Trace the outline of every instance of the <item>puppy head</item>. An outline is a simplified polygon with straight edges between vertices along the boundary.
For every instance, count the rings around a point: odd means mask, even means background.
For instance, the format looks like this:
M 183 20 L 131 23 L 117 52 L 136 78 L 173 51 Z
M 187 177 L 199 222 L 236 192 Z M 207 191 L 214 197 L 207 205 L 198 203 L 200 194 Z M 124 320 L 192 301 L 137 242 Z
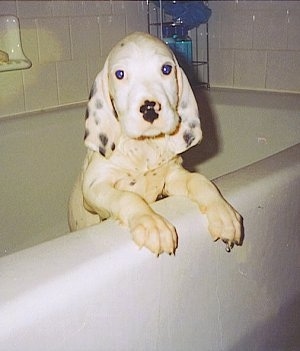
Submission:
M 186 76 L 178 64 L 171 50 L 160 39 L 144 33 L 133 33 L 125 38 L 116 45 L 109 54 L 103 69 L 97 76 L 92 89 L 87 111 L 85 144 L 92 150 L 100 152 L 104 156 L 108 158 L 113 151 L 120 135 L 124 134 L 130 138 L 147 138 L 164 137 L 168 139 L 170 148 L 176 154 L 184 151 L 199 142 L 202 136 L 196 101 Z

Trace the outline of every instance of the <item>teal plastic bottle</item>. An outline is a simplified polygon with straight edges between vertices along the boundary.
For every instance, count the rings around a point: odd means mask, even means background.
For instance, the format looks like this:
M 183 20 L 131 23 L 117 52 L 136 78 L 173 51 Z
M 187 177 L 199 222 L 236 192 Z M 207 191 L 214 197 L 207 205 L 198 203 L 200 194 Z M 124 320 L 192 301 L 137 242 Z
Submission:
M 188 31 L 184 25 L 181 25 L 177 30 L 175 42 L 175 51 L 179 58 L 184 61 L 191 66 L 193 57 L 192 54 L 192 41 L 190 37 L 188 35 Z

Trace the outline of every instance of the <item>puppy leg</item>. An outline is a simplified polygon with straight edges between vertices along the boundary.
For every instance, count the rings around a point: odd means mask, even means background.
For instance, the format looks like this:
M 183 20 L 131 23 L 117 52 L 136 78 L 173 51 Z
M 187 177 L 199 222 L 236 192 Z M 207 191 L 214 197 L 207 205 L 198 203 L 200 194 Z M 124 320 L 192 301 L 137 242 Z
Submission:
M 183 195 L 188 197 L 199 205 L 201 212 L 207 214 L 208 224 L 208 228 L 214 240 L 222 239 L 226 243 L 228 243 L 228 248 L 232 247 L 235 244 L 241 244 L 242 228 L 242 218 L 239 214 L 222 196 L 214 184 L 202 175 L 195 173 L 191 173 L 180 167 L 179 167 L 172 170 L 167 177 L 165 190 L 168 195 Z
M 100 223 L 101 219 L 98 214 L 94 214 L 86 210 L 83 204 L 84 202 L 81 183 L 82 181 L 79 176 L 74 186 L 71 194 L 69 199 L 68 214 L 68 220 L 70 231 L 74 231 Z
M 119 190 L 106 182 L 99 183 L 90 185 L 84 184 L 83 189 L 85 205 L 87 209 L 106 217 L 111 216 L 119 220 L 123 224 L 130 229 L 133 239 L 139 247 L 146 247 L 155 254 L 158 255 L 164 252 L 171 254 L 174 253 L 177 247 L 177 236 L 175 228 L 167 220 L 155 213 L 143 199 L 138 195 L 132 192 Z

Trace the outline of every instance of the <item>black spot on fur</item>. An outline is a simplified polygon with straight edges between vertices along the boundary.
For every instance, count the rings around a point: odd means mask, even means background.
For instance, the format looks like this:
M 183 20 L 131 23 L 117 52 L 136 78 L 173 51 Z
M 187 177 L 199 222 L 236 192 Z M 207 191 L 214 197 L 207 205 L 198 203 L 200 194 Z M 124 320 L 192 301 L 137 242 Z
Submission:
M 189 127 L 192 129 L 194 129 L 196 126 L 197 125 L 196 122 L 191 122 L 190 124 L 189 122 Z
M 130 186 L 134 186 L 136 183 L 135 179 L 134 181 L 133 179 L 129 184 Z
M 95 103 L 95 107 L 98 109 L 102 109 L 103 105 L 100 99 L 96 99 Z
M 103 156 L 105 157 L 105 148 L 104 148 L 100 146 L 99 149 L 99 153 Z
M 163 199 L 167 197 L 166 195 L 160 194 L 159 194 L 156 199 L 156 201 L 162 200 Z
M 119 45 L 122 47 L 125 45 L 123 42 Z
M 115 149 L 115 143 L 112 143 L 111 148 L 112 151 L 116 150 Z
M 182 110 L 183 109 L 187 108 L 187 105 L 186 101 L 182 101 L 181 106 Z
M 89 134 L 89 130 L 87 129 L 85 129 L 84 140 L 88 137 Z
M 98 116 L 96 112 L 94 110 L 93 115 L 96 126 L 97 124 L 98 126 L 100 121 Z
M 195 139 L 195 137 L 191 132 L 185 131 L 183 135 L 183 138 L 188 148 L 190 146 Z
M 89 112 L 88 107 L 85 112 L 85 119 L 86 121 L 89 116 Z
M 101 142 L 103 145 L 104 146 L 106 146 L 108 142 L 108 138 L 105 134 L 101 133 L 99 134 L 99 138 Z

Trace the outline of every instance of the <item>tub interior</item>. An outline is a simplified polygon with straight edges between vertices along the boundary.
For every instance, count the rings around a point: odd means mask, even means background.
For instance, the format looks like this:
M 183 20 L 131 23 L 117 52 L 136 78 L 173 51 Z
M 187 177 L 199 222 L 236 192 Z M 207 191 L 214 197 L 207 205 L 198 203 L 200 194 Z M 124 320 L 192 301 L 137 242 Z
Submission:
M 208 95 L 199 89 L 195 92 L 198 102 L 202 124 L 203 138 L 202 142 L 184 154 L 185 167 L 202 173 L 211 179 L 216 178 L 268 157 L 300 142 L 299 130 L 300 126 L 300 94 L 290 94 L 244 90 L 220 89 L 213 89 Z
M 29 115 L 1 120 L 0 135 L 0 158 L 1 170 L 0 174 L 1 192 L 1 255 L 8 254 L 46 241 L 68 232 L 67 219 L 67 202 L 74 180 L 80 169 L 85 152 L 82 142 L 84 107 L 77 107 Z
M 1 170 L 0 174 L 1 192 L 1 240 L 0 255 L 6 255 L 38 244 L 64 234 L 68 233 L 67 216 L 67 203 L 74 181 L 80 170 L 86 150 L 83 144 L 85 103 L 60 109 L 5 118 L 0 121 L 0 160 Z M 300 100 L 297 95 L 259 92 L 222 90 L 215 89 L 208 93 L 200 90 L 195 92 L 199 104 L 204 138 L 200 144 L 184 154 L 184 164 L 186 168 L 200 172 L 211 179 L 216 178 L 274 154 L 300 142 L 299 130 L 300 122 L 299 116 Z

